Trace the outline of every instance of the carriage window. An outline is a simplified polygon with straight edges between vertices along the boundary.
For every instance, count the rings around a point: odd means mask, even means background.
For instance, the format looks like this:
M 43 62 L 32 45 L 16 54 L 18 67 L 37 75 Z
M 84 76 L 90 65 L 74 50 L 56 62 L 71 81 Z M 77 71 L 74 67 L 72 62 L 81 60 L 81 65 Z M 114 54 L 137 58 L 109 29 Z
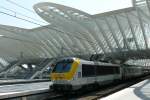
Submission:
M 71 68 L 71 64 L 73 63 L 57 63 L 55 67 L 54 68 L 53 72 L 59 73 L 68 72 L 69 72 Z
M 82 67 L 82 77 L 90 77 L 95 75 L 95 66 L 91 65 L 83 64 Z
M 88 77 L 96 75 L 104 75 L 119 74 L 120 72 L 120 68 L 116 66 L 110 66 L 96 65 L 89 65 L 83 64 L 82 67 L 82 76 L 84 77 Z
M 110 66 L 97 66 L 96 70 L 97 69 L 96 71 L 97 75 L 106 75 L 115 74 L 119 74 L 120 73 L 119 68 L 120 67 Z

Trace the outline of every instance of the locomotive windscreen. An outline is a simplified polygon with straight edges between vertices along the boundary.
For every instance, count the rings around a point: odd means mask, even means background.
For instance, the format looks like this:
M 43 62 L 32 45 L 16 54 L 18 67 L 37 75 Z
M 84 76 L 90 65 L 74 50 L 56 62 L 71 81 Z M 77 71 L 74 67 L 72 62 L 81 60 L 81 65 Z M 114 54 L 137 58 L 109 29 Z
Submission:
M 69 72 L 71 68 L 72 63 L 62 62 L 58 63 L 57 63 L 53 71 L 55 73 L 60 73 Z

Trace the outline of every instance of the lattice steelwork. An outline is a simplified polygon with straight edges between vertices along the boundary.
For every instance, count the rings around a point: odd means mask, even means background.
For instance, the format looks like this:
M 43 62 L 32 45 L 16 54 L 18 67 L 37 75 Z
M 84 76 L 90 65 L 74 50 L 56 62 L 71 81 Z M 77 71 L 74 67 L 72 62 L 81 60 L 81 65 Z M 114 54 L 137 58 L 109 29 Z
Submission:
M 33 29 L 28 30 L 14 27 L 0 25 L 0 45 L 1 49 L 0 54 L 2 58 L 9 62 L 16 61 L 20 59 L 39 58 L 49 58 L 67 56 L 87 55 L 100 54 L 101 56 L 101 60 L 106 58 L 117 59 L 122 58 L 126 60 L 131 59 L 146 59 L 150 58 L 150 52 L 149 54 L 150 44 L 149 45 L 150 38 L 150 0 L 133 0 L 133 7 L 118 10 L 104 13 L 93 15 L 80 11 L 76 9 L 52 3 L 47 2 L 36 4 L 34 7 L 34 9 L 38 15 L 51 24 L 49 25 Z
M 133 7 L 131 7 L 119 10 L 104 13 L 100 14 L 92 15 L 86 13 L 73 8 L 68 7 L 61 5 L 46 2 L 37 4 L 34 7 L 35 11 L 45 20 L 51 24 L 43 28 L 44 31 L 49 30 L 48 33 L 51 37 L 53 39 L 47 38 L 45 37 L 46 40 L 50 40 L 53 45 L 56 49 L 51 51 L 55 51 L 56 55 L 57 56 L 59 55 L 59 51 L 57 49 L 62 48 L 64 50 L 63 55 L 65 56 L 70 55 L 87 54 L 102 54 L 104 58 L 111 57 L 111 59 L 125 58 L 127 60 L 131 58 L 136 59 L 134 58 L 138 59 L 142 58 L 143 60 L 143 55 L 146 55 L 145 50 L 146 52 L 149 48 L 149 44 L 150 36 L 149 32 L 150 12 L 149 0 L 133 0 Z M 57 44 L 53 42 L 58 40 L 59 41 L 60 36 L 62 41 Z M 135 51 L 136 52 L 136 56 L 131 53 Z M 126 54 L 129 54 L 125 56 L 124 55 Z M 58 51 L 57 53 L 56 50 Z M 118 56 L 119 53 L 119 58 Z M 148 58 L 150 57 L 149 55 Z
M 71 55 L 74 54 L 78 54 L 74 50 L 77 48 L 80 53 L 85 54 L 83 53 L 92 54 L 106 54 L 112 52 L 110 53 L 121 51 L 144 50 L 149 49 L 149 43 L 148 45 L 149 37 L 149 15 L 148 10 L 149 6 L 149 1 L 139 0 L 140 1 L 134 0 L 133 3 L 133 7 L 123 9 L 104 13 L 95 15 L 90 15 L 84 12 L 79 11 L 79 10 L 61 5 L 45 2 L 47 3 L 40 3 L 34 6 L 35 11 L 44 19 L 51 24 L 48 26 L 43 27 L 43 30 L 47 31 L 47 33 L 54 39 L 47 38 L 45 37 L 46 40 L 50 40 L 52 42 L 56 40 L 58 43 L 58 39 L 56 37 L 61 37 L 63 42 L 59 42 L 61 43 L 65 43 L 58 46 L 59 45 L 54 45 L 55 49 L 57 47 L 59 48 L 64 47 L 64 53 Z M 55 38 L 52 37 L 56 36 Z M 56 53 L 56 50 L 52 50 L 55 51 Z M 43 32 L 40 33 L 43 34 Z M 67 46 L 64 45 L 67 44 Z

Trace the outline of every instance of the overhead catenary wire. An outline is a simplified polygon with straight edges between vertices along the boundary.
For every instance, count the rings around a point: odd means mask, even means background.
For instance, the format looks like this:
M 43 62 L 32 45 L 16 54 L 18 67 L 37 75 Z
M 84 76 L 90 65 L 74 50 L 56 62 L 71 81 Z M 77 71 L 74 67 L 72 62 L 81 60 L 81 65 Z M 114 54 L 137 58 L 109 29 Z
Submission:
M 19 4 L 11 0 L 5 0 L 8 2 L 16 6 L 26 10 L 32 13 L 37 14 L 35 12 Z M 88 42 L 93 44 L 97 44 L 92 41 L 89 42 L 85 37 L 84 39 Z M 69 33 L 68 35 L 70 35 Z M 79 36 L 78 38 L 80 38 Z M 66 33 L 66 32 L 65 31 L 65 33 Z
M 5 0 L 21 8 L 25 9 L 26 10 L 32 13 L 36 13 L 31 10 L 20 5 L 21 5 L 14 2 L 12 0 Z M 67 34 L 67 32 L 61 31 L 61 30 L 55 29 L 56 30 L 62 33 L 64 33 Z M 49 29 L 52 29 L 52 28 L 46 26 L 42 26 L 42 27 L 49 28 Z M 92 41 L 89 41 L 85 39 L 86 41 L 88 41 L 88 42 L 93 43 Z M 38 24 L 38 23 L 32 23 L 32 24 Z M 76 37 L 76 38 L 81 38 L 81 37 Z M 70 35 L 69 33 L 68 35 Z M 21 18 L 22 21 L 22 18 Z M 26 20 L 23 20 L 26 21 Z M 30 22 L 30 21 L 29 22 Z M 41 25 L 40 25 L 41 26 Z M 54 28 L 53 28 L 54 29 Z
M 20 41 L 30 43 L 38 44 L 39 46 L 39 44 L 42 45 L 40 43 L 27 40 L 24 40 L 11 37 L 5 36 L 3 36 L 3 38 L 7 38 Z M 17 33 L 11 30 L 0 27 L 0 29 L 10 32 L 14 33 L 18 35 Z M 0 11 L 0 13 L 1 13 L 11 16 L 15 16 L 17 15 L 13 15 L 3 12 Z M 15 12 L 15 11 L 14 10 L 14 12 Z M 24 18 L 24 20 L 25 20 L 25 19 Z M 24 35 L 23 34 L 23 36 L 24 36 Z
M 16 6 L 24 9 L 32 13 L 37 14 L 35 12 L 19 4 L 11 0 L 5 0 L 12 4 Z M 16 13 L 15 14 L 18 12 L 14 11 L 12 11 Z M 32 19 L 34 19 L 33 17 Z M 30 18 L 31 18 L 31 17 L 30 16 Z M 34 22 L 34 24 L 35 24 L 35 23 Z M 38 25 L 39 25 L 39 24 L 38 23 Z M 91 42 L 92 42 L 92 41 L 91 40 Z
M 46 22 L 33 18 L 21 13 L 15 11 L 2 6 L 0 6 L 0 8 L 13 12 L 16 16 L 19 15 L 23 16 L 27 18 L 29 18 L 35 21 L 40 22 L 46 24 L 48 24 Z
M 33 19 L 36 21 L 38 21 L 38 20 L 27 16 L 21 13 L 19 13 L 13 10 L 3 7 L 0 8 L 2 8 L 9 11 L 13 12 L 15 15 L 15 16 L 13 14 L 12 18 L 14 16 L 15 17 L 17 17 L 18 13 L 20 15 L 22 15 L 28 18 Z M 40 24 L 38 23 L 36 23 L 36 24 Z M 6 12 L 4 12 L 5 13 L 6 15 Z M 9 15 L 11 15 L 10 13 Z M 41 24 L 40 26 L 42 26 Z M 7 14 L 8 14 L 9 13 L 7 13 Z M 21 19 L 22 19 L 22 18 L 21 17 Z M 26 19 L 26 21 L 27 21 L 27 20 Z M 28 21 L 29 21 L 29 20 L 28 19 Z M 32 22 L 32 24 L 33 24 L 33 23 Z M 35 23 L 34 23 L 34 24 L 35 24 Z
M 27 8 L 22 6 L 19 4 L 18 4 L 15 2 L 11 0 L 5 0 L 8 2 L 21 8 L 33 13 L 36 14 L 35 12 Z
M 86 39 L 86 38 L 78 36 L 74 34 L 74 35 L 71 33 L 70 33 L 60 30 L 59 31 L 57 27 L 55 28 L 47 26 L 44 26 L 40 24 L 33 21 L 30 21 L 26 19 L 22 18 L 12 14 L 9 14 L 5 12 L 0 11 L 0 13 L 13 17 L 21 20 L 26 21 L 30 23 L 38 25 L 46 29 L 50 29 L 63 34 L 63 35 L 66 34 L 74 37 L 81 40 L 86 41 L 90 44 L 93 45 L 94 44 L 95 46 L 96 43 Z
M 17 16 L 12 14 L 7 13 L 2 11 L 0 11 L 1 14 L 3 14 L 16 18 L 30 23 L 43 27 L 47 29 L 51 29 L 61 33 L 65 34 L 76 37 L 76 38 L 89 42 L 91 44 L 97 44 L 95 42 L 87 40 L 88 39 L 75 35 L 68 33 L 70 32 L 65 32 L 61 30 L 56 29 L 56 28 L 45 26 L 42 25 L 33 21 L 28 20 Z
M 66 32 L 65 30 L 65 32 L 61 30 L 55 29 L 53 27 L 53 30 L 60 32 L 65 34 L 70 35 L 79 39 L 85 40 L 87 42 L 91 45 L 93 45 L 94 43 L 94 45 L 98 43 L 92 41 L 86 40 L 88 39 L 83 37 L 82 39 L 80 36 L 77 36 L 70 34 L 72 32 Z M 15 2 L 11 0 L 5 0 L 12 4 L 16 6 L 26 10 L 30 12 L 35 14 L 36 13 L 31 10 Z M 48 28 L 50 29 L 49 26 Z M 45 25 L 44 27 L 46 27 Z M 35 24 L 35 23 L 34 22 L 34 24 Z M 55 25 L 55 27 L 56 27 L 56 26 Z M 51 27 L 51 29 L 52 29 L 52 28 Z

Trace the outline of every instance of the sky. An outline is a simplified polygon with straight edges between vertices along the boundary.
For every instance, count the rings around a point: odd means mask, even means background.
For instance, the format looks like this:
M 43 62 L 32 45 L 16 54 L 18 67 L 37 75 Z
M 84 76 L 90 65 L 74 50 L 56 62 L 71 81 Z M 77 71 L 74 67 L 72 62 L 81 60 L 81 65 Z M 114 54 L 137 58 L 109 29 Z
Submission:
M 51 2 L 55 3 L 60 4 L 71 7 L 78 9 L 93 15 L 94 14 L 96 14 L 110 11 L 124 8 L 133 6 L 131 0 L 0 0 L 1 1 L 0 6 L 0 24 L 13 26 L 30 29 L 37 27 L 41 27 L 40 26 L 35 24 L 24 21 L 21 20 L 1 13 L 1 12 L 5 12 L 12 15 L 17 15 L 15 16 L 20 17 L 28 20 L 33 21 L 41 25 L 47 25 L 48 23 L 43 20 L 35 13 L 33 9 L 33 5 L 34 5 L 40 2 Z M 7 1 L 12 1 L 30 10 L 32 11 L 30 11 L 26 10 L 15 5 Z M 24 17 L 24 15 L 38 20 L 39 21 L 36 21 L 26 17 Z M 23 16 L 21 15 L 19 14 L 23 14 Z M 14 10 L 12 11 L 9 11 L 11 10 Z M 5 9 L 10 9 L 8 10 Z M 16 11 L 17 13 L 15 13 Z

